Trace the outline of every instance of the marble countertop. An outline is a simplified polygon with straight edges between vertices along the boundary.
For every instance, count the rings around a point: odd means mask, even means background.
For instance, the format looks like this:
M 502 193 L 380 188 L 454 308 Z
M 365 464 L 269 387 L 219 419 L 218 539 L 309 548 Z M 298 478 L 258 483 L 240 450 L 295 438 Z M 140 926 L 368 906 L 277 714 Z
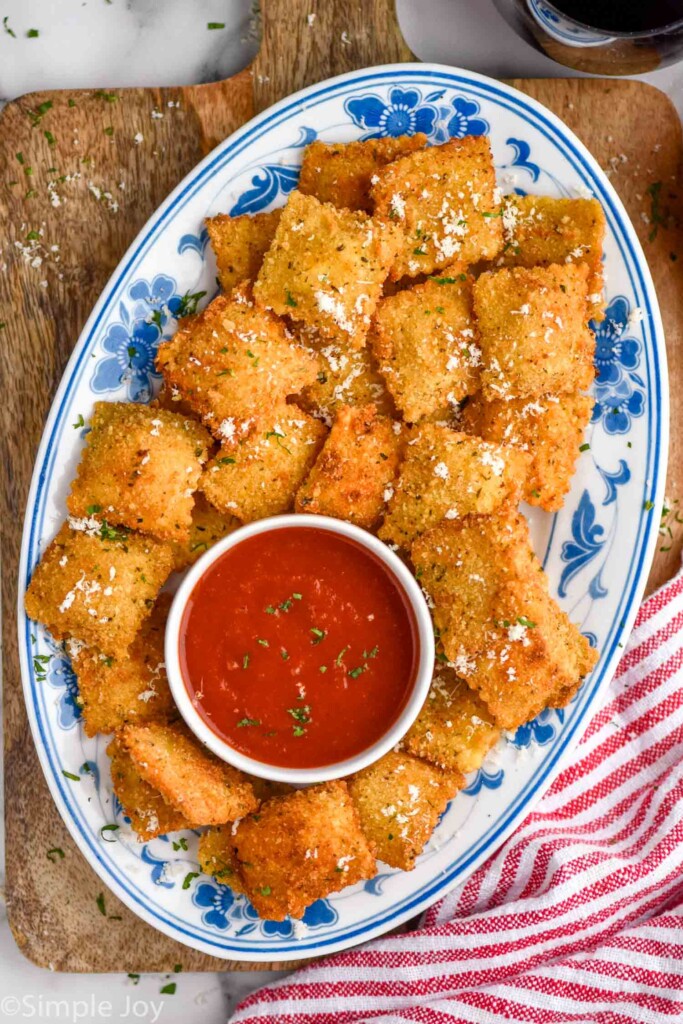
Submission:
M 248 0 L 92 0 L 5 0 L 0 15 L 0 103 L 28 91 L 69 87 L 170 85 L 214 81 L 231 75 L 249 62 L 258 48 L 258 21 Z M 179 1024 L 201 1019 L 202 1024 L 222 1024 L 237 1001 L 254 988 L 277 976 L 276 972 L 175 974 L 176 994 L 160 994 L 169 981 L 166 976 L 142 976 L 136 984 L 125 975 L 85 976 L 52 974 L 33 966 L 17 951 L 0 904 L 0 1018 L 4 1022 L 26 1019 L 97 1023 L 106 1020 L 144 1019 L 152 1024 Z M 468 68 L 497 77 L 553 77 L 571 74 L 516 37 L 489 0 L 398 0 L 399 19 L 408 43 L 419 58 Z M 642 77 L 670 95 L 679 112 L 683 114 L 683 68 L 682 64 Z M 208 30 L 210 21 L 226 25 L 220 30 Z M 67 1000 L 63 1006 L 50 1008 L 50 1000 Z M 0 822 L 0 849 L 4 839 Z

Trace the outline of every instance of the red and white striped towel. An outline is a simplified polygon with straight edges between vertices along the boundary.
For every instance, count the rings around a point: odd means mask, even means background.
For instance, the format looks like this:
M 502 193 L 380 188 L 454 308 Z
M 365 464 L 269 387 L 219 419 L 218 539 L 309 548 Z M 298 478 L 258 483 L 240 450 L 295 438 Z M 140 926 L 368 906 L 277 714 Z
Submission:
M 291 1024 L 345 1024 L 359 1021 L 480 1022 L 507 1021 L 540 1024 L 625 1024 L 683 1019 L 683 578 L 682 574 L 645 603 L 606 699 L 569 763 L 533 813 L 490 860 L 426 914 L 420 931 L 382 939 L 307 967 L 249 996 L 238 1008 L 231 1021 Z

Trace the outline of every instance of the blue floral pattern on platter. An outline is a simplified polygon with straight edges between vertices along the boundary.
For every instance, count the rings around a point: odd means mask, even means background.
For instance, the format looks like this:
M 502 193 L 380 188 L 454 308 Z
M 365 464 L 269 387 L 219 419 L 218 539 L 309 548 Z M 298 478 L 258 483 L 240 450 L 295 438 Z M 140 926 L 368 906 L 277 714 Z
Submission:
M 186 848 L 173 836 L 137 844 L 111 790 L 105 739 L 83 736 L 72 678 L 62 652 L 55 655 L 43 630 L 37 630 L 35 647 L 22 639 L 23 676 L 32 728 L 61 810 L 95 869 L 129 905 L 171 936 L 214 955 L 258 960 L 285 959 L 335 951 L 401 922 L 435 899 L 492 851 L 502 833 L 527 813 L 531 800 L 547 783 L 559 755 L 577 733 L 613 666 L 634 599 L 651 527 L 642 512 L 644 499 L 654 499 L 662 469 L 657 454 L 663 433 L 656 307 L 647 281 L 640 283 L 638 250 L 598 172 L 573 152 L 562 130 L 545 127 L 542 114 L 502 86 L 467 75 L 419 66 L 352 76 L 342 86 L 320 87 L 321 103 L 298 99 L 269 123 L 258 120 L 225 145 L 179 191 L 133 253 L 115 275 L 77 352 L 66 388 L 57 398 L 55 420 L 47 427 L 50 443 L 39 452 L 35 488 L 25 534 L 24 573 L 28 572 L 63 515 L 63 485 L 73 474 L 83 437 L 71 425 L 102 395 L 147 400 L 157 384 L 152 361 L 157 344 L 173 332 L 181 296 L 200 291 L 214 294 L 214 271 L 203 220 L 216 212 L 254 213 L 282 204 L 297 182 L 303 146 L 317 137 L 328 142 L 426 130 L 430 143 L 490 131 L 499 181 L 503 189 L 569 196 L 589 188 L 607 207 L 606 265 L 612 296 L 609 317 L 624 328 L 617 335 L 607 323 L 598 326 L 596 409 L 566 508 L 556 516 L 530 512 L 533 537 L 556 593 L 563 585 L 563 606 L 603 652 L 601 663 L 563 713 L 545 712 L 497 750 L 496 759 L 469 778 L 465 792 L 452 801 L 439 826 L 439 835 L 410 873 L 381 871 L 376 878 L 318 902 L 303 937 L 291 922 L 261 922 L 247 900 L 198 872 L 196 833 L 185 832 Z M 54 667 L 41 682 L 30 661 L 31 653 L 54 657 Z M 104 840 L 100 830 L 113 817 L 121 825 L 112 842 Z M 644 307 L 646 319 L 639 324 L 629 315 L 636 306 Z M 609 429 L 606 412 L 619 405 L 619 417 Z M 78 775 L 78 783 L 62 776 L 63 769 Z
M 157 274 L 152 281 L 136 280 L 128 289 L 128 302 L 121 301 L 118 308 L 120 320 L 111 323 L 102 341 L 102 348 L 108 354 L 97 363 L 91 382 L 92 391 L 99 395 L 125 388 L 130 401 L 145 403 L 150 401 L 154 393 L 154 382 L 160 379 L 154 367 L 154 361 L 160 341 L 172 337 L 176 324 L 175 314 L 181 306 L 182 298 L 177 292 L 176 280 L 165 274 Z

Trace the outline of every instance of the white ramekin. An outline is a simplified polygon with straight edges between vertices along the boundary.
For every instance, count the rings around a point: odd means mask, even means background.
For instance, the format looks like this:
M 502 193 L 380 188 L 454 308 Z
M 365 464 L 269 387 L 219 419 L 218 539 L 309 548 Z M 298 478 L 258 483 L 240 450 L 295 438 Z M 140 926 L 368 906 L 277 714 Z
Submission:
M 366 531 L 349 523 L 329 517 L 304 514 L 288 514 L 257 521 L 242 527 L 216 543 L 194 564 L 182 581 L 175 595 L 168 618 L 165 637 L 165 660 L 170 689 L 182 717 L 199 740 L 220 758 L 248 774 L 275 781 L 304 785 L 348 776 L 377 760 L 399 742 L 415 720 L 426 698 L 432 677 L 435 652 L 432 621 L 425 599 L 416 580 L 401 560 L 382 542 Z M 181 671 L 179 653 L 179 633 L 185 607 L 196 584 L 209 567 L 227 551 L 249 538 L 271 531 L 286 528 L 312 528 L 332 532 L 353 540 L 373 554 L 388 568 L 406 596 L 415 616 L 419 649 L 417 672 L 410 695 L 400 715 L 376 742 L 352 758 L 317 768 L 289 768 L 256 760 L 236 750 L 212 731 L 198 713 L 187 690 Z

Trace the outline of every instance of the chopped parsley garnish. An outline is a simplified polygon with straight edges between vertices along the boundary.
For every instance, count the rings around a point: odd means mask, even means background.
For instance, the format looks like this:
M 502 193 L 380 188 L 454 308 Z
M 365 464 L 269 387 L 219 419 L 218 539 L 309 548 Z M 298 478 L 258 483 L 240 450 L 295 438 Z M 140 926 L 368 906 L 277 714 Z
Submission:
M 579 448 L 579 452 L 584 452 L 591 449 L 589 448 L 591 447 L 589 443 L 584 443 Z
M 109 832 L 114 832 L 118 830 L 120 826 L 117 824 L 109 824 L 104 826 L 100 829 L 100 833 L 103 839 L 108 842 L 115 842 L 115 839 L 107 839 L 107 837 L 103 834 Z
M 271 605 L 267 605 L 265 609 L 265 613 L 272 615 L 272 614 L 276 614 L 276 608 Z
M 277 430 L 274 429 L 265 433 L 265 439 L 267 440 L 271 437 L 275 437 L 278 445 L 281 448 L 291 455 L 292 454 L 289 448 L 288 448 L 280 442 L 287 435 Z
M 16 153 L 16 158 L 18 162 L 22 165 L 24 165 L 25 161 L 24 157 L 21 151 Z
M 32 28 L 26 32 L 26 37 L 29 38 L 38 38 L 39 36 L 39 30 Z
M 267 639 L 259 638 L 257 638 L 257 643 L 262 646 L 265 647 L 269 647 L 269 643 Z
M 260 891 L 261 895 L 265 896 L 269 896 L 270 895 L 272 891 L 270 886 L 265 886 L 260 889 Z
M 29 111 L 29 116 L 32 126 L 35 127 L 40 124 L 41 121 L 45 114 L 51 109 L 53 105 L 52 101 L 47 100 L 40 104 L 35 111 Z
M 190 315 L 194 315 L 197 311 L 198 303 L 207 293 L 205 290 L 194 293 L 186 293 L 181 298 L 173 313 L 176 318 L 179 318 Z
M 530 620 L 524 616 L 517 616 L 517 623 L 523 627 L 532 628 L 536 628 L 536 623 Z
M 291 597 L 295 600 L 302 600 L 302 594 L 298 593 L 293 593 Z
M 342 649 L 338 654 L 335 660 L 335 664 L 340 667 L 343 657 L 350 648 L 348 645 Z
M 243 657 L 242 667 L 243 669 L 247 669 L 248 665 L 249 665 L 250 657 L 249 653 L 245 653 Z
M 435 278 L 431 279 L 436 283 L 440 285 L 448 285 L 457 283 L 459 281 L 466 281 L 466 274 L 462 273 L 456 277 L 452 277 L 448 276 Z
M 292 295 L 289 289 L 285 289 L 285 304 L 290 307 L 298 307 L 298 302 Z
M 115 528 L 111 527 L 105 520 L 100 527 L 100 538 L 103 540 L 116 541 L 121 542 L 127 540 L 129 531 L 123 527 Z
M 296 721 L 308 724 L 311 720 L 310 715 L 311 710 L 309 705 L 306 705 L 300 708 L 288 708 L 287 713 L 291 715 Z
M 56 146 L 56 141 L 55 136 L 48 130 L 44 130 L 44 136 L 47 141 L 49 146 Z
M 316 645 L 322 642 L 326 635 L 326 631 L 314 627 L 310 629 L 310 633 L 314 635 L 313 636 L 312 644 Z
M 63 776 L 72 781 L 80 781 L 80 777 L 72 773 L 62 769 Z
M 172 995 L 176 993 L 177 986 L 176 982 L 170 982 L 164 986 L 160 990 L 160 994 L 165 994 Z
M 102 506 L 95 504 L 89 505 L 86 509 L 86 514 L 91 517 L 97 513 L 102 511 Z
M 281 648 L 281 654 L 282 660 L 286 660 L 285 661 L 289 659 L 289 654 L 285 648 Z
M 236 464 L 236 460 L 232 457 L 226 456 L 219 459 L 217 463 L 221 465 Z
M 102 915 L 106 917 L 107 916 L 106 911 L 105 900 L 104 893 L 100 892 L 96 899 L 96 903 L 99 910 Z
M 363 665 L 355 668 L 349 671 L 348 674 L 351 678 L 356 679 L 364 672 L 367 671 L 367 665 Z
M 207 30 L 220 30 L 225 28 L 225 23 L 217 22 L 211 22 L 207 23 Z
M 8 16 L 5 16 L 2 21 L 3 26 L 5 33 L 12 37 L 16 39 L 17 37 L 15 33 L 11 28 L 8 23 Z
M 300 737 L 306 733 L 306 729 L 299 725 L 293 725 L 293 735 L 296 737 Z
M 188 872 L 183 880 L 182 885 L 182 890 L 188 890 L 193 879 L 199 877 L 199 872 Z
M 85 421 L 83 415 L 79 414 L 75 423 L 71 424 L 74 429 L 79 429 L 85 426 Z
M 172 845 L 175 852 L 181 850 L 188 851 L 187 841 L 185 837 L 181 837 L 178 841 L 173 841 Z
M 654 504 L 651 500 L 646 500 L 643 505 L 643 509 L 646 511 L 650 511 L 654 508 Z
M 103 130 L 105 135 L 112 137 L 114 134 L 114 130 L 113 126 L 109 125 L 110 126 L 106 126 Z
M 413 255 L 417 255 L 419 256 L 426 255 L 426 250 L 423 249 L 418 247 L 418 248 L 413 249 Z
M 118 99 L 118 95 L 114 93 L 107 92 L 103 90 L 96 90 L 93 97 L 101 99 L 109 103 L 115 103 Z
M 363 657 L 366 659 L 372 659 L 376 657 L 379 652 L 379 648 L 376 644 L 370 651 L 363 651 Z
M 260 720 L 253 719 L 245 717 L 238 722 L 237 725 L 238 728 L 252 726 L 257 726 L 261 724 Z
M 136 986 L 139 982 L 140 978 L 140 973 L 134 973 L 128 972 L 127 976 L 132 982 Z
M 62 848 L 58 847 L 54 847 L 47 851 L 46 856 L 52 863 L 56 863 L 57 861 L 65 858 L 65 854 Z
M 320 673 L 324 674 L 325 673 L 327 672 L 327 666 L 325 665 L 321 665 L 319 668 Z

